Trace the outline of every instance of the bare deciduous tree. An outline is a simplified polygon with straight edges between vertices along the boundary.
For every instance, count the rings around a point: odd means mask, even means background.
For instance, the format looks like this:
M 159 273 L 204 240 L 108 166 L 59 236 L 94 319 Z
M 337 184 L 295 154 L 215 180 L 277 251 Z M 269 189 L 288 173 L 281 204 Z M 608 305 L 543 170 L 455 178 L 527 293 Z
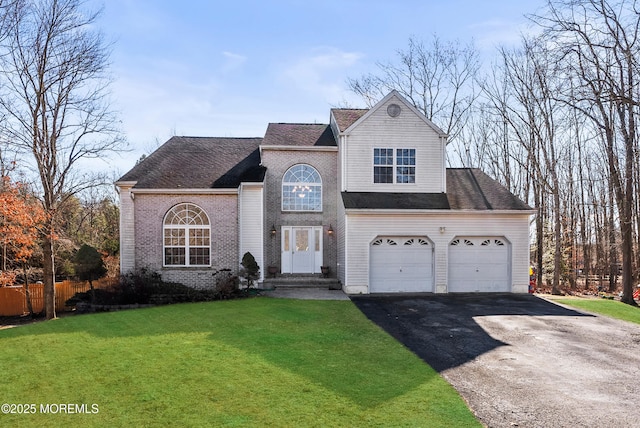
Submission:
M 100 183 L 100 177 L 82 172 L 79 163 L 85 159 L 102 157 L 119 148 L 122 142 L 116 118 L 110 109 L 107 90 L 109 81 L 107 74 L 109 50 L 100 33 L 96 32 L 94 25 L 98 14 L 85 12 L 83 0 L 17 0 L 7 10 L 10 22 L 1 57 L 2 92 L 0 106 L 8 118 L 1 124 L 4 138 L 24 153 L 31 153 L 34 169 L 38 174 L 43 206 L 47 215 L 47 226 L 41 238 L 44 256 L 45 311 L 48 319 L 55 318 L 55 277 L 54 254 L 55 224 L 66 197 Z
M 558 83 L 554 71 L 554 66 L 540 40 L 523 38 L 522 48 L 515 50 L 501 49 L 501 72 L 507 85 L 498 89 L 484 84 L 485 93 L 497 112 L 501 113 L 501 119 L 514 135 L 514 143 L 523 147 L 526 151 L 528 164 L 535 191 L 549 194 L 551 203 L 548 207 L 540 207 L 538 230 L 538 251 L 542 250 L 542 220 L 548 216 L 553 220 L 553 272 L 552 291 L 555 295 L 560 293 L 559 289 L 562 259 L 562 213 L 559 165 L 562 148 L 562 114 L 561 107 L 552 95 Z M 504 150 L 514 150 L 506 146 Z M 544 213 L 542 208 L 550 208 Z
M 373 105 L 389 92 L 395 89 L 406 98 L 429 119 L 438 124 L 449 136 L 449 142 L 454 141 L 464 127 L 477 95 L 475 88 L 475 79 L 480 67 L 479 56 L 472 43 L 461 45 L 457 42 L 444 42 L 434 35 L 429 45 L 411 37 L 407 50 L 398 50 L 398 63 L 376 63 L 380 73 L 369 74 L 356 79 L 348 79 L 348 85 L 351 90 L 362 97 L 369 106 Z
M 619 218 L 621 237 L 623 302 L 634 305 L 633 292 L 633 243 L 634 173 L 635 159 L 638 149 L 637 135 L 638 115 L 637 109 L 640 104 L 640 95 L 637 82 L 640 71 L 640 13 L 635 1 L 622 0 L 614 2 L 603 0 L 591 0 L 579 2 L 568 0 L 548 0 L 547 14 L 531 18 L 543 28 L 543 34 L 549 42 L 566 74 L 575 77 L 577 84 L 569 97 L 564 97 L 565 102 L 577 109 L 600 130 L 610 178 Z

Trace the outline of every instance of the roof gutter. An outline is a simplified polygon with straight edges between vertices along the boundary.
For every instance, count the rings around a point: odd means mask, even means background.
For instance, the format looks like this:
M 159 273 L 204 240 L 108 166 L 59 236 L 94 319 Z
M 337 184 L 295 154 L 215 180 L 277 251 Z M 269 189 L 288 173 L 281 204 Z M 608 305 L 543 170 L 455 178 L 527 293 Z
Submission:
M 438 214 L 450 216 L 451 215 L 533 215 L 537 213 L 537 210 L 478 210 L 466 209 L 462 210 L 440 209 L 352 209 L 345 209 L 345 214 L 350 215 L 415 215 L 413 216 L 429 214 L 430 215 Z
M 196 188 L 189 189 L 189 188 L 154 189 L 137 189 L 133 188 L 130 193 L 141 194 L 161 194 L 184 195 L 229 195 L 238 194 L 238 188 L 204 188 L 200 189 Z
M 338 146 L 299 146 L 277 145 L 259 145 L 261 152 L 265 150 L 276 151 L 296 151 L 319 152 L 338 152 Z

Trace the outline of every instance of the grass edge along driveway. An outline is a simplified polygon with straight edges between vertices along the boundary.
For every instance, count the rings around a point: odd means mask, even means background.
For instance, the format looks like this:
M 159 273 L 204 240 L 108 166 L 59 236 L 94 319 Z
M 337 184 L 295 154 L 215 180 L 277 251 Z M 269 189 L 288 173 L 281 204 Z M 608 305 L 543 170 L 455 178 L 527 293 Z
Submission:
M 546 298 L 551 301 L 559 303 L 579 309 L 613 318 L 638 324 L 640 324 L 640 308 L 625 304 L 619 301 L 613 300 L 589 297 L 588 298 L 576 297 L 565 297 L 551 296 Z
M 70 317 L 0 331 L 0 357 L 6 369 L 0 388 L 0 402 L 17 405 L 35 405 L 35 412 L 0 414 L 0 426 L 66 426 L 70 424 L 89 426 L 333 426 L 426 426 L 480 426 L 457 392 L 429 366 L 367 319 L 350 301 L 309 301 L 262 298 L 242 300 L 175 305 L 146 309 Z M 47 405 L 71 404 L 72 413 L 50 405 L 48 413 L 43 413 Z

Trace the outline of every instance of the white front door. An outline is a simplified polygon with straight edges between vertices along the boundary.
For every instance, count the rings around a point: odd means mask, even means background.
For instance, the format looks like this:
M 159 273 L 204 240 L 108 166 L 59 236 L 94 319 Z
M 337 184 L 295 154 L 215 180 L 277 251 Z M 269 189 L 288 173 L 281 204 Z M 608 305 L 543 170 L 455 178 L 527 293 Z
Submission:
M 306 227 L 295 227 L 287 226 L 282 228 L 282 264 L 281 271 L 284 273 L 319 273 L 322 262 L 322 227 L 304 226 Z

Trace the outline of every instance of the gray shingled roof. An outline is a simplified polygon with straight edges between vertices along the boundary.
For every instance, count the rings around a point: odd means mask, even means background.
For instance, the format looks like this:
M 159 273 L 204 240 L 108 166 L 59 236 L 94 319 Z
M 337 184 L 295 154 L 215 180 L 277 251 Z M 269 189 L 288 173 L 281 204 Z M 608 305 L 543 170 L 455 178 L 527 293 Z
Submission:
M 190 189 L 211 188 L 236 188 L 243 182 L 260 182 L 264 180 L 265 168 L 261 166 L 259 148 L 262 138 L 223 138 L 201 137 L 176 137 L 169 140 L 123 176 L 117 181 L 138 181 L 134 188 L 152 188 L 169 189 L 186 188 Z
M 368 192 L 342 192 L 342 198 L 346 209 L 392 209 L 471 210 L 494 210 L 525 211 L 533 209 L 479 169 L 460 168 L 447 169 L 446 175 L 447 183 L 447 193 L 390 193 Z
M 517 197 L 501 184 L 487 175 L 482 170 L 475 168 L 449 168 L 446 175 L 447 181 L 447 195 L 452 209 L 467 210 L 532 210 L 532 208 Z
M 370 110 L 368 109 L 332 109 L 331 111 L 333 115 L 338 126 L 340 132 L 344 132 L 348 128 Z
M 301 124 L 279 123 L 270 123 L 265 134 L 262 144 L 265 146 L 275 145 L 280 146 L 337 146 L 336 141 L 329 125 L 323 124 Z
M 243 182 L 260 182 L 264 180 L 266 169 L 260 165 L 259 145 L 268 139 L 254 138 L 173 137 L 117 181 L 138 181 L 134 188 L 152 188 L 163 189 L 236 188 Z M 446 171 L 447 193 L 391 193 L 369 192 L 343 192 L 342 197 L 346 209 L 408 209 L 495 210 L 533 210 L 499 183 L 478 169 L 451 168 Z M 270 124 L 267 133 L 270 145 L 304 145 L 329 146 L 336 144 L 329 125 Z
M 343 192 L 342 195 L 343 202 L 346 209 L 450 209 L 446 194 L 442 193 L 390 193 L 368 192 Z

